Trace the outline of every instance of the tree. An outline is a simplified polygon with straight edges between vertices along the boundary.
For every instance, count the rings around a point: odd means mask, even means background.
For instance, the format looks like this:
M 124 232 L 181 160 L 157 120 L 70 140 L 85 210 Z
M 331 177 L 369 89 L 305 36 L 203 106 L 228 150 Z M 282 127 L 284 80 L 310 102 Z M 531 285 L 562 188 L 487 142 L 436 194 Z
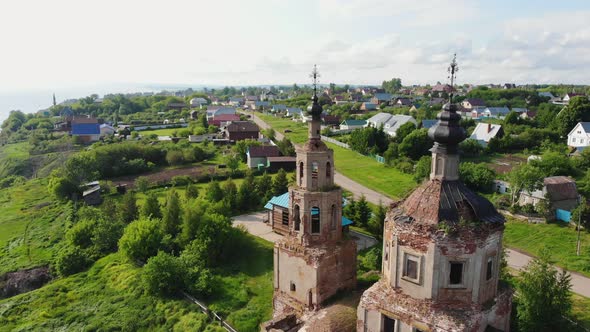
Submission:
M 231 174 L 235 174 L 236 170 L 239 168 L 240 164 L 240 156 L 236 153 L 230 153 L 225 157 L 225 162 L 227 166 L 230 170 Z
M 545 177 L 562 175 L 566 176 L 574 173 L 574 172 L 571 160 L 565 153 L 554 151 L 548 151 L 543 153 L 540 159 L 532 160 L 530 164 L 540 170 L 541 174 Z
M 424 156 L 420 158 L 416 164 L 413 177 L 416 182 L 420 183 L 426 178 L 430 175 L 431 170 L 432 158 L 431 156 Z
M 279 141 L 277 145 L 282 155 L 287 156 L 294 156 L 295 154 L 295 149 L 291 141 L 285 136 L 281 141 Z
M 518 303 L 518 308 L 517 313 L 519 330 L 524 331 L 570 331 L 569 319 L 571 315 L 572 301 L 570 292 L 571 288 L 571 276 L 565 271 L 558 272 L 556 268 L 550 264 L 550 258 L 548 249 L 543 249 L 538 257 L 531 261 L 521 273 L 521 278 L 517 285 Z
M 156 255 L 161 245 L 164 234 L 163 235 L 162 229 L 157 220 L 146 218 L 142 218 L 131 223 L 126 227 L 122 236 L 119 241 L 119 247 L 121 251 L 125 256 L 134 261 L 146 262 L 148 258 Z
M 136 189 L 140 192 L 145 193 L 148 189 L 151 183 L 150 182 L 148 178 L 144 176 L 141 176 L 137 178 L 134 183 Z
M 480 155 L 483 151 L 484 149 L 482 145 L 476 140 L 472 139 L 466 139 L 466 140 L 460 143 L 459 146 L 460 151 L 466 156 L 476 156 Z
M 83 251 L 79 247 L 73 246 L 68 246 L 60 251 L 57 256 L 55 262 L 55 269 L 58 274 L 63 277 L 76 273 L 83 271 L 91 262 Z
M 191 199 L 197 198 L 199 195 L 199 191 L 197 186 L 196 185 L 188 184 L 187 185 L 185 193 L 185 197 L 187 201 Z
M 386 92 L 390 93 L 394 93 L 400 90 L 402 86 L 401 79 L 399 78 L 393 78 L 389 81 L 384 81 L 383 80 L 382 87 Z
M 177 235 L 180 230 L 181 218 L 181 209 L 179 196 L 175 190 L 170 190 L 167 197 L 166 203 L 163 209 L 162 214 L 162 222 L 163 230 L 165 234 L 169 234 L 174 237 Z
M 141 278 L 143 286 L 147 293 L 153 295 L 162 295 L 169 296 L 176 295 L 176 293 L 184 288 L 184 277 L 186 270 L 180 259 L 162 251 L 159 251 L 156 256 L 150 257 L 143 268 Z
M 405 137 L 402 142 L 399 146 L 399 151 L 400 155 L 409 157 L 414 160 L 418 160 L 421 156 L 429 154 L 429 150 L 433 144 L 432 140 L 428 137 L 428 133 L 427 129 L 423 128 L 418 130 L 415 130 Z
M 95 225 L 95 222 L 92 220 L 80 220 L 70 228 L 66 234 L 66 237 L 71 245 L 84 249 L 89 248 L 92 244 L 92 236 Z
M 587 202 L 587 200 L 582 196 L 579 205 L 572 211 L 571 220 L 572 222 L 576 223 L 580 222 L 580 225 L 587 229 L 590 229 L 590 207 Z
M 230 208 L 232 213 L 237 212 L 238 210 L 238 189 L 234 181 L 230 178 L 225 183 L 223 187 L 223 191 L 224 195 L 223 199 L 227 204 Z
M 186 208 L 184 210 L 184 215 L 183 215 L 180 238 L 180 245 L 183 247 L 189 244 L 195 237 L 204 214 L 205 214 L 209 206 L 209 202 L 202 200 L 197 200 L 191 204 L 187 204 Z
M 590 101 L 587 97 L 583 96 L 577 96 L 572 98 L 567 106 L 558 113 L 557 118 L 557 125 L 559 133 L 564 138 L 574 127 L 578 122 L 585 121 L 590 121 Z
M 397 143 L 391 142 L 393 143 L 389 143 L 388 147 L 383 156 L 384 156 L 385 162 L 386 165 L 390 166 L 394 163 L 392 162 L 399 157 L 398 148 L 399 150 L 399 146 Z
M 356 202 L 356 212 L 354 220 L 361 227 L 366 228 L 368 225 L 372 212 L 364 195 L 362 195 L 360 199 Z
M 144 204 L 141 209 L 141 216 L 146 218 L 161 219 L 162 217 L 161 208 L 157 197 L 154 193 L 151 193 L 147 194 L 146 200 Z
M 272 198 L 272 178 L 269 174 L 265 172 L 263 175 L 256 180 L 256 189 L 258 194 L 261 199 L 262 202 L 266 202 Z
M 120 221 L 107 220 L 106 218 L 100 218 L 96 223 L 93 230 L 91 240 L 93 244 L 93 248 L 96 253 L 102 256 L 112 252 L 116 252 L 118 248 L 117 245 L 119 240 L 122 236 L 125 225 Z
M 281 168 L 275 177 L 272 184 L 272 191 L 274 196 L 278 196 L 283 194 L 288 191 L 288 182 L 287 175 L 285 170 Z
M 224 193 L 223 193 L 219 184 L 217 181 L 213 180 L 209 184 L 207 188 L 207 200 L 211 201 L 212 202 L 217 202 L 222 200 L 224 196 Z
M 409 135 L 411 133 L 416 129 L 416 125 L 415 124 L 411 122 L 407 122 L 401 126 L 397 129 L 395 138 L 396 142 L 401 143 L 405 137 Z
M 254 177 L 252 172 L 248 172 L 248 173 L 244 180 L 240 186 L 238 192 L 238 205 L 240 211 L 248 211 L 256 208 L 260 203 L 260 197 L 257 193 L 255 189 L 256 187 Z
M 383 237 L 383 231 L 387 210 L 381 202 L 380 203 L 375 212 L 372 216 L 369 223 L 369 228 L 371 232 L 377 239 L 381 241 Z
M 525 190 L 531 192 L 538 189 L 542 188 L 542 181 L 543 177 L 539 170 L 529 164 L 525 164 L 515 168 L 508 174 L 508 180 L 511 186 L 511 197 L 512 205 L 514 205 L 519 196 L 521 190 Z
M 518 124 L 519 120 L 519 116 L 516 112 L 512 111 L 511 111 L 505 116 L 504 120 L 504 124 Z
M 128 223 L 132 221 L 137 219 L 138 215 L 138 210 L 136 202 L 136 197 L 134 191 L 129 191 L 123 195 L 122 201 L 119 207 L 119 214 L 120 218 L 123 222 Z
M 470 162 L 464 162 L 460 164 L 460 169 L 459 171 L 460 177 L 465 184 L 473 190 L 477 190 L 485 192 L 489 192 L 492 188 L 493 182 L 496 177 L 495 172 L 483 164 L 477 164 Z

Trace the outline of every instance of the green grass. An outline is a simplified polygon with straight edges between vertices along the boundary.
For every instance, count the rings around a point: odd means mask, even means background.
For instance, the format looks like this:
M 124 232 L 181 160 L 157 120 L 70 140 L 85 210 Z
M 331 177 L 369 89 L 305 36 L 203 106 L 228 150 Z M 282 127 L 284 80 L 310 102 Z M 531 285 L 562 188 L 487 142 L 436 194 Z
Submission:
M 81 330 L 172 331 L 176 323 L 187 320 L 200 311 L 196 305 L 182 299 L 163 298 L 146 295 L 141 286 L 141 268 L 129 263 L 121 254 L 115 253 L 100 259 L 87 271 L 57 280 L 37 290 L 0 301 L 0 325 L 2 329 L 19 331 L 58 330 L 68 331 Z M 244 234 L 248 250 L 244 250 L 235 260 L 222 269 L 215 271 L 216 285 L 210 299 L 204 299 L 211 309 L 219 313 L 240 332 L 259 331 L 259 323 L 271 318 L 272 310 L 272 243 Z
M 386 167 L 372 158 L 360 154 L 354 151 L 348 149 L 342 148 L 330 143 L 325 143 L 334 150 L 335 166 L 337 171 L 366 187 L 374 190 L 395 199 L 399 199 L 404 197 L 417 186 L 411 175 L 405 174 L 392 167 Z
M 572 312 L 575 319 L 578 322 L 585 328 L 590 331 L 590 298 L 588 298 L 574 294 L 573 297 L 573 308 Z
M 504 240 L 506 246 L 519 249 L 533 255 L 538 255 L 541 249 L 545 247 L 549 248 L 551 252 L 553 261 L 558 265 L 568 270 L 575 271 L 590 277 L 590 234 L 582 229 L 581 236 L 581 255 L 577 257 L 576 252 L 577 231 L 573 228 L 563 223 L 537 224 L 531 224 L 517 221 L 513 219 L 508 220 L 504 234 Z
M 7 144 L 0 147 L 0 160 L 6 158 L 29 158 L 29 142 L 20 142 L 18 143 Z
M 288 118 L 277 117 L 270 115 L 259 113 L 255 113 L 259 118 L 271 126 L 275 131 L 285 135 L 290 139 L 293 143 L 298 144 L 304 143 L 307 139 L 308 135 L 308 128 L 307 124 L 300 122 L 295 122 Z M 285 133 L 285 129 L 292 130 L 288 133 Z
M 155 134 L 159 136 L 172 136 L 172 132 L 177 132 L 181 129 L 185 129 L 183 128 L 166 128 L 162 129 L 158 129 L 150 130 L 138 131 L 139 134 L 143 136 L 148 136 L 152 134 Z
M 0 243 L 0 275 L 4 273 L 19 269 L 43 265 L 51 261 L 55 252 L 59 249 L 57 245 L 63 237 L 64 233 L 65 216 L 63 214 L 64 205 L 52 202 L 46 189 L 47 179 L 29 181 L 23 185 L 0 190 Z

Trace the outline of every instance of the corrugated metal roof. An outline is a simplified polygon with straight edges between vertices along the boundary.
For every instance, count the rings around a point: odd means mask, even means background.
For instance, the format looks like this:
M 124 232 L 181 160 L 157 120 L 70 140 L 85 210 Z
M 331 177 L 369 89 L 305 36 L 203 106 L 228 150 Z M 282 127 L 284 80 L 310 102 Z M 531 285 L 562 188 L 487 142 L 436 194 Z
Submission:
M 98 123 L 82 123 L 78 124 L 73 124 L 72 127 L 72 135 L 99 135 L 100 133 L 100 128 Z

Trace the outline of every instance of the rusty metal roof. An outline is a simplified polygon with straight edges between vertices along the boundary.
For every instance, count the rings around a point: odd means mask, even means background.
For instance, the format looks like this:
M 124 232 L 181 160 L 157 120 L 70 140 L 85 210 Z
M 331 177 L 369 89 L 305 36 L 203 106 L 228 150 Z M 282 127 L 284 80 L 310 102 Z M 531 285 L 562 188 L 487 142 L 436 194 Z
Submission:
M 494 223 L 503 223 L 505 219 L 488 200 L 476 194 L 459 181 L 449 181 L 431 180 L 426 182 L 419 187 L 405 200 L 401 206 L 405 214 L 417 222 L 433 224 L 437 224 L 441 221 L 458 222 L 461 220 L 470 221 L 476 221 Z

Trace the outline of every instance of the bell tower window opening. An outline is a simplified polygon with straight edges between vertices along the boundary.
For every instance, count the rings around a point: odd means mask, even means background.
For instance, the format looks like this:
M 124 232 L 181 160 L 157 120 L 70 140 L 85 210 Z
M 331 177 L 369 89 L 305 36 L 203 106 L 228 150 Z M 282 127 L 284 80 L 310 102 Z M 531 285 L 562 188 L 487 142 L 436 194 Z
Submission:
M 300 162 L 299 167 L 299 185 L 301 185 L 303 180 L 304 172 L 304 163 L 302 162 Z
M 486 271 L 486 281 L 488 281 L 492 279 L 493 275 L 493 265 L 494 267 L 493 261 L 493 257 L 489 257 L 487 258 Z
M 321 229 L 320 213 L 320 209 L 317 207 L 312 207 L 311 212 L 311 233 L 314 234 L 319 234 Z
M 300 215 L 300 209 L 299 205 L 295 205 L 294 212 L 294 227 L 295 231 L 299 231 L 300 229 L 300 222 L 301 224 Z
M 319 166 L 317 162 L 312 162 L 312 178 L 317 179 L 318 177 L 319 170 Z
M 327 178 L 331 177 L 331 163 L 329 162 L 327 162 L 326 167 L 326 176 Z

